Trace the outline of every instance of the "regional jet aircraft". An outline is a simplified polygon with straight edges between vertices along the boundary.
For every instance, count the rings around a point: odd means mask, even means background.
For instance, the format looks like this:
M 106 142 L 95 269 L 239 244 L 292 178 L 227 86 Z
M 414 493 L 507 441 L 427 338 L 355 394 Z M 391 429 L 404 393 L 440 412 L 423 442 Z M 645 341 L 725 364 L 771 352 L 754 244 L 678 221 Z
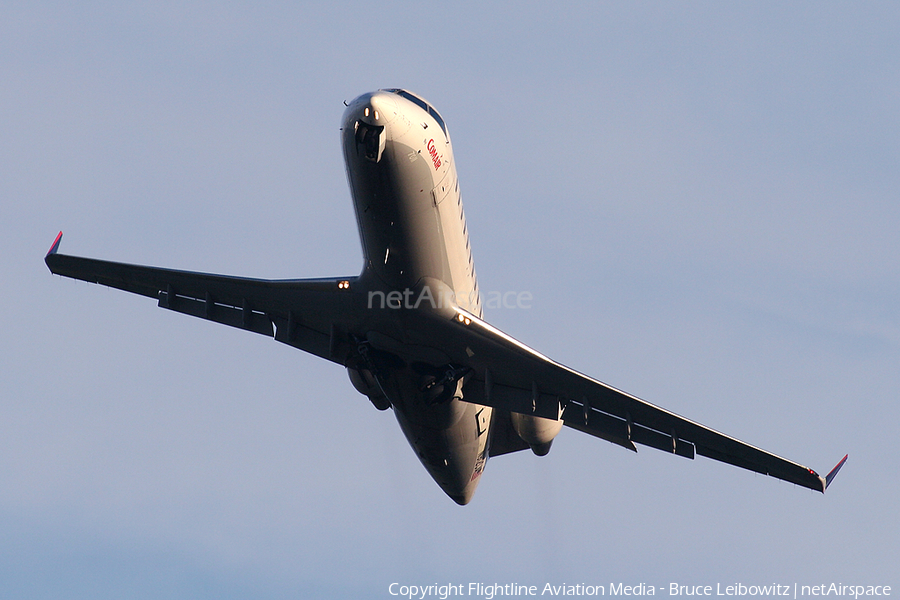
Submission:
M 385 89 L 359 96 L 346 106 L 341 129 L 342 147 L 364 253 L 364 265 L 360 275 L 322 279 L 263 280 L 132 265 L 58 254 L 61 231 L 44 260 L 53 273 L 152 297 L 160 307 L 261 334 L 346 367 L 352 385 L 380 410 L 392 409 L 406 438 L 428 472 L 447 495 L 460 505 L 470 502 L 488 458 L 530 448 L 537 456 L 546 454 L 563 424 L 636 452 L 637 443 L 690 459 L 701 455 L 824 492 L 847 456 L 826 476 L 677 415 L 559 364 L 484 321 L 450 138 L 444 120 L 430 103 L 404 89 Z

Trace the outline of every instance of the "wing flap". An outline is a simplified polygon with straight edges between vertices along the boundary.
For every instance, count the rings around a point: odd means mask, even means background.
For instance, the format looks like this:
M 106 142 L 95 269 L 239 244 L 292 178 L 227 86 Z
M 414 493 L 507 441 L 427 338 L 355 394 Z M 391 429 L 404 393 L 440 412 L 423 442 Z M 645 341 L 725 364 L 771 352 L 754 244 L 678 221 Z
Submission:
M 274 337 L 273 321 L 263 312 L 252 309 L 245 297 L 240 308 L 227 304 L 216 302 L 211 294 L 207 293 L 205 299 L 201 300 L 187 296 L 178 296 L 170 288 L 167 292 L 158 292 L 159 301 L 157 306 L 180 313 L 202 318 L 230 326 L 243 329 L 271 337 Z
M 563 414 L 564 423 L 572 428 L 621 446 L 632 451 L 637 452 L 631 433 L 632 425 L 629 421 L 591 408 L 586 403 L 580 406 L 575 403 L 568 403 Z

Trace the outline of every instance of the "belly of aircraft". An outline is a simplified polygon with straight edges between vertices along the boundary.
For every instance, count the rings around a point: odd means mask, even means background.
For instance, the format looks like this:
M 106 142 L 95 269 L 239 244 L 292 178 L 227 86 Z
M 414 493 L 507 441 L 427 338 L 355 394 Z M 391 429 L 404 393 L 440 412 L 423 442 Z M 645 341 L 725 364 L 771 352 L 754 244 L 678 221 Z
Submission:
M 454 291 L 454 283 L 439 203 L 446 196 L 435 193 L 441 181 L 450 173 L 451 157 L 448 143 L 442 171 L 427 149 L 427 141 L 438 132 L 429 132 L 425 139 L 415 132 L 418 125 L 404 120 L 404 115 L 387 116 L 382 102 L 378 121 L 366 116 L 366 103 L 353 102 L 349 107 L 343 128 L 343 144 L 347 170 L 363 247 L 365 266 L 361 281 L 383 293 L 416 291 L 403 299 L 421 297 L 422 287 L 427 286 L 442 305 L 442 290 Z M 462 401 L 464 375 L 452 380 L 452 388 L 439 392 L 428 381 L 440 379 L 449 366 L 440 360 L 441 349 L 415 358 L 392 350 L 393 325 L 401 318 L 408 327 L 416 316 L 401 314 L 405 311 L 428 311 L 436 308 L 427 302 L 412 310 L 405 306 L 373 309 L 387 311 L 372 321 L 385 327 L 379 330 L 360 332 L 373 346 L 369 359 L 404 434 L 423 465 L 446 494 L 459 504 L 466 504 L 472 497 L 486 462 L 492 409 Z M 374 102 L 368 114 L 374 118 Z
M 456 502 L 462 505 L 467 504 L 475 492 L 487 459 L 488 425 L 490 421 L 490 408 L 464 402 L 460 400 L 450 400 L 447 407 L 440 409 L 458 413 L 459 421 L 450 427 L 436 428 L 417 421 L 415 417 L 395 407 L 394 412 L 403 432 L 422 464 L 442 490 Z

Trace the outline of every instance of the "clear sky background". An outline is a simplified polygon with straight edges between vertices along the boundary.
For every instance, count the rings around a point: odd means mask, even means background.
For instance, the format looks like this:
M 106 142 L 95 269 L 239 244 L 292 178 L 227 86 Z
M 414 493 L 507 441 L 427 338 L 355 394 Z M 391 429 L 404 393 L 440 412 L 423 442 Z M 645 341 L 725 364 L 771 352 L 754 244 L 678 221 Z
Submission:
M 851 584 L 900 586 L 900 450 L 900 311 L 900 11 L 895 3 L 516 3 L 334 3 L 5 3 L 0 10 L 0 385 L 0 596 L 7 598 L 386 598 L 389 583 L 650 584 Z M 337 135 L 344 99 L 382 87 L 407 87 L 433 102 L 449 123 L 481 290 L 532 292 L 532 308 L 488 311 L 487 320 L 543 353 L 635 395 L 825 473 L 848 451 L 851 458 L 826 496 L 706 459 L 690 461 L 643 447 L 638 455 L 566 428 L 546 458 L 520 453 L 491 460 L 471 505 L 459 508 L 436 486 L 410 450 L 390 412 L 380 413 L 351 387 L 344 370 L 272 340 L 159 309 L 149 299 L 49 275 L 41 259 L 60 228 L 65 253 L 177 268 L 271 278 L 355 275 L 363 262 Z

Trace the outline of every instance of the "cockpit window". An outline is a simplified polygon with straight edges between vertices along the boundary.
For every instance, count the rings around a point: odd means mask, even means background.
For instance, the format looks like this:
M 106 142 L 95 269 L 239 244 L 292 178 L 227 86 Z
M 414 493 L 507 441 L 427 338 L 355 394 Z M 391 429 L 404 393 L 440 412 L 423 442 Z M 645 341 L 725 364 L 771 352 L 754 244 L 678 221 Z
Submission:
M 428 104 L 424 100 L 405 90 L 401 89 L 388 89 L 383 91 L 385 91 L 393 93 L 407 99 L 421 107 L 421 108 L 427 112 L 429 108 Z
M 445 134 L 445 136 L 448 136 L 446 126 L 441 116 L 433 107 L 429 106 L 428 109 L 429 114 L 435 119 Z
M 449 137 L 447 131 L 444 121 L 438 112 L 431 106 L 421 98 L 405 90 L 393 88 L 395 89 L 385 89 L 384 91 L 396 94 L 416 104 L 431 115 L 437 122 L 443 131 L 445 136 Z

